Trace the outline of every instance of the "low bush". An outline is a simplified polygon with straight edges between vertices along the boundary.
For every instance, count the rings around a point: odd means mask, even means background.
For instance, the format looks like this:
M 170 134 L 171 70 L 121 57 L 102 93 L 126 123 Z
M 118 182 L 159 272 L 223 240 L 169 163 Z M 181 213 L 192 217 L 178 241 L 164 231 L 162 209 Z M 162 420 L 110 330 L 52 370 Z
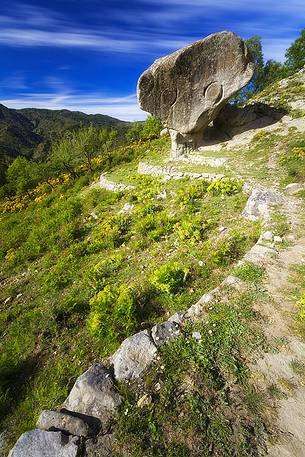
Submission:
M 140 234 L 148 237 L 154 241 L 158 241 L 164 236 L 170 233 L 174 227 L 175 221 L 174 219 L 169 217 L 165 210 L 157 213 L 148 213 L 145 217 L 141 219 L 136 222 L 133 228 L 135 235 Z
M 101 291 L 92 297 L 90 301 L 90 313 L 87 322 L 88 329 L 91 335 L 102 340 L 107 352 L 117 345 L 119 340 L 123 339 L 133 333 L 136 327 L 136 306 L 133 292 L 128 285 L 124 284 L 119 286 L 107 286 Z
M 110 215 L 109 217 L 102 221 L 98 228 L 98 232 L 94 242 L 97 242 L 101 248 L 111 248 L 118 247 L 126 241 L 129 231 L 131 223 L 129 216 L 120 214 L 118 215 Z
M 212 220 L 205 220 L 198 216 L 196 217 L 189 218 L 181 221 L 175 225 L 175 229 L 177 230 L 178 236 L 181 241 L 187 241 L 193 244 L 197 243 L 204 239 L 207 235 L 209 229 L 213 224 Z
M 254 283 L 260 283 L 262 280 L 265 274 L 264 269 L 252 263 L 247 262 L 242 264 L 238 266 L 233 270 L 232 274 L 237 277 L 244 281 L 248 281 Z
M 88 275 L 90 282 L 95 290 L 98 290 L 105 286 L 107 282 L 111 277 L 122 265 L 124 259 L 122 255 L 117 254 L 103 260 L 94 266 L 90 269 Z
M 48 291 L 52 291 L 61 289 L 65 287 L 75 279 L 75 275 L 77 271 L 78 262 L 76 258 L 70 254 L 70 255 L 61 258 L 57 263 L 49 272 L 45 274 L 44 278 L 44 282 L 45 286 Z
M 304 292 L 297 304 L 298 308 L 298 316 L 302 323 L 305 324 L 305 292 Z
M 211 257 L 213 262 L 217 265 L 223 267 L 227 266 L 239 256 L 242 251 L 244 245 L 246 240 L 246 236 L 238 233 L 232 233 L 224 239 L 217 247 L 212 253 Z
M 227 178 L 223 178 L 221 179 L 217 179 L 211 182 L 207 188 L 207 192 L 211 192 L 217 195 L 219 194 L 226 195 L 232 195 L 241 192 L 243 184 L 242 180 Z
M 164 292 L 168 294 L 174 294 L 178 292 L 185 284 L 189 276 L 189 269 L 182 265 L 177 262 L 171 262 L 163 265 L 154 271 L 150 278 L 151 284 L 155 286 L 159 291 Z

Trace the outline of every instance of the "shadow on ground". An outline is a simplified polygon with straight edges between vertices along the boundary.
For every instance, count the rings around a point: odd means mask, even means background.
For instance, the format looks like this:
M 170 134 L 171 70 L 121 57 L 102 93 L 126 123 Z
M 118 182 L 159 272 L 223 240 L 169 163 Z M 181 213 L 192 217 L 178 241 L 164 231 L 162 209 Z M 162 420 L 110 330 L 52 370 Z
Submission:
M 212 126 L 208 127 L 205 131 L 200 146 L 207 146 L 214 145 L 231 140 L 234 136 L 250 130 L 254 130 L 266 127 L 273 124 L 277 123 L 281 118 L 287 114 L 285 110 L 272 107 L 263 103 L 255 103 L 242 108 L 232 105 L 226 105 L 221 111 L 218 116 L 214 121 Z

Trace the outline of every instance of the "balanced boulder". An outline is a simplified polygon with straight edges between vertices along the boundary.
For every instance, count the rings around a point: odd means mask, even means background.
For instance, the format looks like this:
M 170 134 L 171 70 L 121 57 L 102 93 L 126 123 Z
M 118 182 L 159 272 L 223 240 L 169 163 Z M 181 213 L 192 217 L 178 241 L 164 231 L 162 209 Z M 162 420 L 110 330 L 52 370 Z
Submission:
M 175 157 L 197 148 L 203 135 L 203 131 L 216 117 L 221 109 L 232 96 L 249 82 L 253 75 L 254 65 L 251 61 L 246 45 L 241 38 L 231 32 L 221 32 L 209 36 L 156 61 L 143 73 L 138 82 L 138 100 L 142 109 L 160 118 L 164 125 L 169 131 L 172 141 L 172 156 Z

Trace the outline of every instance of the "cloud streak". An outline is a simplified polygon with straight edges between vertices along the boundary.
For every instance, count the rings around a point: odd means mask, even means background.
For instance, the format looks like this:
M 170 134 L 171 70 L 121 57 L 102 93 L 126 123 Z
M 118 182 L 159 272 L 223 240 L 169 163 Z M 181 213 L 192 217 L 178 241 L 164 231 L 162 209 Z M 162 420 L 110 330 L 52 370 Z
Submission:
M 0 44 L 13 47 L 52 47 L 72 49 L 77 48 L 109 53 L 162 55 L 176 49 L 219 29 L 219 24 L 223 24 L 222 29 L 233 29 L 247 37 L 256 33 L 261 34 L 264 38 L 269 40 L 269 49 L 272 49 L 273 38 L 277 58 L 282 58 L 283 54 L 277 40 L 279 32 L 288 36 L 291 42 L 297 34 L 300 22 L 305 21 L 305 10 L 303 0 L 292 0 L 288 3 L 271 0 L 258 0 L 254 3 L 241 0 L 169 0 L 165 3 L 160 3 L 160 0 L 138 0 L 138 8 L 136 12 L 131 8 L 120 9 L 116 1 L 105 2 L 108 14 L 112 19 L 112 23 L 107 25 L 106 20 L 103 32 L 95 23 L 90 25 L 78 24 L 71 18 L 48 9 L 26 5 L 17 4 L 10 9 L 15 13 L 0 15 Z M 283 20 L 292 17 L 292 21 L 282 29 Z M 97 14 L 104 12 L 102 8 L 97 10 Z M 248 13 L 246 22 L 243 17 Z M 208 23 L 209 30 L 205 29 Z

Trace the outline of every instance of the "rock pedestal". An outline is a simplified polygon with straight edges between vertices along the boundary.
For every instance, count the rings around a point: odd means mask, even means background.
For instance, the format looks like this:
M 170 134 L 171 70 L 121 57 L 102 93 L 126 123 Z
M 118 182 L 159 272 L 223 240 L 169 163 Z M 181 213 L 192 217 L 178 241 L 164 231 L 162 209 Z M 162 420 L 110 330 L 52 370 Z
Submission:
M 138 100 L 142 109 L 160 118 L 164 125 L 169 130 L 172 141 L 172 156 L 176 157 L 189 152 L 197 148 L 203 135 L 203 131 L 216 117 L 223 106 L 235 93 L 249 82 L 253 75 L 254 65 L 251 61 L 245 44 L 238 36 L 231 32 L 221 32 L 209 36 L 156 61 L 143 73 L 138 82 Z

